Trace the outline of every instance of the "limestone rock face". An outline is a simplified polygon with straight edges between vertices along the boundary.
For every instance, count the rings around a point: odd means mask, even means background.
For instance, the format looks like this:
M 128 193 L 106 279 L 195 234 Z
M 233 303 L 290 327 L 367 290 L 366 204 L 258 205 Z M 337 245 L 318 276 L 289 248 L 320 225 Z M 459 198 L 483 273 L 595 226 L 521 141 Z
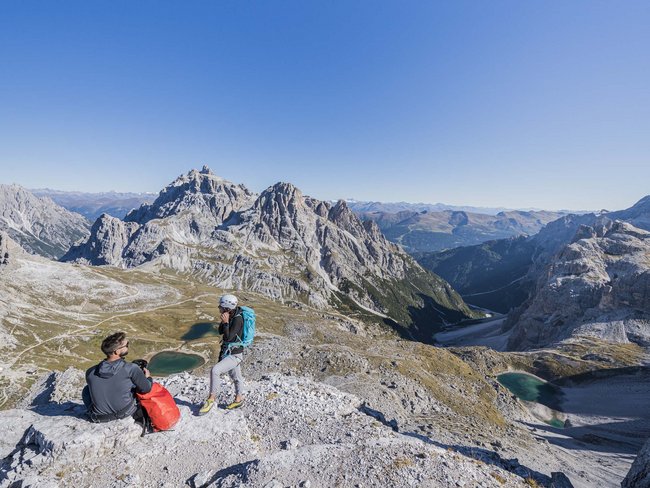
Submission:
M 621 485 L 622 488 L 637 488 L 650 486 L 650 439 L 643 447 L 637 456 L 629 472 Z
M 473 314 L 446 282 L 422 269 L 417 263 L 393 244 L 387 241 L 374 223 L 362 223 L 342 200 L 333 205 L 304 195 L 299 189 L 288 183 L 278 183 L 256 196 L 241 185 L 235 185 L 216 176 L 205 166 L 201 171 L 192 170 L 165 188 L 154 202 L 133 211 L 122 221 L 103 215 L 93 226 L 90 239 L 71 249 L 62 260 L 88 264 L 132 267 L 150 263 L 196 274 L 221 288 L 244 289 L 259 292 L 278 300 L 302 302 L 320 308 L 328 306 L 342 293 L 357 306 L 406 324 L 417 322 L 427 316 L 429 327 L 407 332 L 428 341 L 431 336 L 431 324 L 456 321 Z
M 125 222 L 136 222 L 142 225 L 153 219 L 162 219 L 191 209 L 195 213 L 212 216 L 214 221 L 218 224 L 224 221 L 232 213 L 251 203 L 253 195 L 249 190 L 242 185 L 235 185 L 213 174 L 208 167 L 204 166 L 201 171 L 193 170 L 186 175 L 182 175 L 160 192 L 159 196 L 153 203 L 143 205 L 138 209 L 131 211 L 125 218 Z
M 386 240 L 375 225 L 371 224 L 364 225 L 349 209 L 344 201 L 340 201 L 333 205 L 304 196 L 295 186 L 284 183 L 279 183 L 263 192 L 254 204 L 252 211 L 245 216 L 248 226 L 260 241 L 274 244 L 283 249 L 289 249 L 303 257 L 313 269 L 323 268 L 323 277 L 336 283 L 347 277 L 360 276 L 377 276 L 404 279 L 407 267 L 407 263 L 397 247 Z
M 96 265 L 120 265 L 123 259 L 122 252 L 129 242 L 133 234 L 137 229 L 137 224 L 128 223 L 107 214 L 102 214 L 92 226 L 90 236 L 85 243 L 72 247 L 61 259 L 64 261 L 73 261 L 87 263 L 91 262 Z
M 73 243 L 88 236 L 89 222 L 81 215 L 71 212 L 56 204 L 49 197 L 39 198 L 17 185 L 0 185 L 0 231 L 4 231 L 23 248 L 33 254 L 37 254 L 50 258 L 57 258 L 63 255 Z
M 571 243 L 567 245 L 554 257 L 537 283 L 537 288 L 532 297 L 512 320 L 516 322 L 508 346 L 518 349 L 541 347 L 577 335 L 593 336 L 615 342 L 633 341 L 645 345 L 650 344 L 650 233 L 623 222 L 613 221 L 605 217 L 597 220 L 593 225 L 580 227 Z

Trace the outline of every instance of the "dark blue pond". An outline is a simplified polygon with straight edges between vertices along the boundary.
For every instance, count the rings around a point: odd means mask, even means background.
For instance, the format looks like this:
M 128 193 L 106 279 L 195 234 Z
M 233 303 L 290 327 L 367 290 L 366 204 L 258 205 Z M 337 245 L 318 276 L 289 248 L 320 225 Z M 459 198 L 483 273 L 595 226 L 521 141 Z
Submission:
M 204 337 L 213 336 L 217 336 L 219 335 L 215 324 L 210 322 L 205 322 L 203 323 L 196 323 L 190 327 L 190 328 L 186 333 L 181 336 L 181 340 L 188 341 L 199 339 Z

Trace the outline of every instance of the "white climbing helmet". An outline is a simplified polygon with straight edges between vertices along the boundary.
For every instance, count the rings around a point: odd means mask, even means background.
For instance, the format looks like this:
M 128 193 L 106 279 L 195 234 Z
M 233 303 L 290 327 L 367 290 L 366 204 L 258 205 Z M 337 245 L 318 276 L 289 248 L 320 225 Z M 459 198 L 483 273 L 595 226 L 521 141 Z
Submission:
M 223 295 L 220 299 L 219 306 L 226 309 L 230 309 L 232 310 L 236 308 L 238 303 L 238 299 L 233 295 L 229 294 L 225 294 L 227 295 Z

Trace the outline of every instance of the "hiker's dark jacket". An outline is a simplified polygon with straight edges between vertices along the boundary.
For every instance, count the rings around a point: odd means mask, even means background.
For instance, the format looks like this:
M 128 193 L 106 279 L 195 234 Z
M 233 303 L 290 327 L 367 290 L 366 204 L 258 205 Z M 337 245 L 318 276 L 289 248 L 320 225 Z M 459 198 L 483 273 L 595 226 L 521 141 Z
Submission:
M 244 324 L 241 307 L 237 307 L 234 314 L 230 319 L 228 323 L 220 323 L 218 331 L 223 335 L 223 341 L 219 361 L 227 354 L 227 349 L 228 343 L 237 342 L 241 342 L 243 335 L 243 326 Z M 230 354 L 239 354 L 243 352 L 243 347 L 241 346 L 230 348 Z
M 101 419 L 110 420 L 127 417 L 133 414 L 137 407 L 133 392 L 148 393 L 151 389 L 151 381 L 146 378 L 141 368 L 134 364 L 121 359 L 110 362 L 105 360 L 87 370 L 86 378 L 92 402 L 89 413 Z

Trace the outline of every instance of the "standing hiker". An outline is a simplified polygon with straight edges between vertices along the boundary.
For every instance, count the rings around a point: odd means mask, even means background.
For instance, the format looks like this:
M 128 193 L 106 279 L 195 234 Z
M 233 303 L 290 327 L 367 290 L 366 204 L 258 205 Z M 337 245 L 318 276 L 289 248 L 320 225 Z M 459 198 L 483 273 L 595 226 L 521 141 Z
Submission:
M 221 349 L 218 363 L 211 369 L 210 380 L 210 393 L 199 411 L 199 415 L 203 415 L 209 412 L 214 405 L 219 382 L 219 375 L 228 372 L 234 383 L 236 396 L 233 402 L 226 406 L 227 410 L 240 407 L 243 402 L 243 396 L 244 381 L 241 371 L 240 364 L 243 358 L 244 319 L 242 311 L 242 307 L 238 307 L 238 300 L 234 295 L 226 294 L 221 297 L 219 305 L 220 317 L 219 333 L 223 336 Z
M 135 364 L 126 362 L 124 358 L 128 355 L 129 342 L 124 332 L 118 332 L 107 337 L 102 341 L 101 348 L 106 357 L 103 361 L 87 370 L 86 375 L 87 384 L 82 393 L 84 403 L 88 408 L 88 416 L 92 422 L 106 422 L 121 419 L 131 416 L 139 422 L 143 417 L 142 409 L 136 401 L 134 393 L 148 393 L 152 387 L 150 374 L 146 367 L 142 369 Z

